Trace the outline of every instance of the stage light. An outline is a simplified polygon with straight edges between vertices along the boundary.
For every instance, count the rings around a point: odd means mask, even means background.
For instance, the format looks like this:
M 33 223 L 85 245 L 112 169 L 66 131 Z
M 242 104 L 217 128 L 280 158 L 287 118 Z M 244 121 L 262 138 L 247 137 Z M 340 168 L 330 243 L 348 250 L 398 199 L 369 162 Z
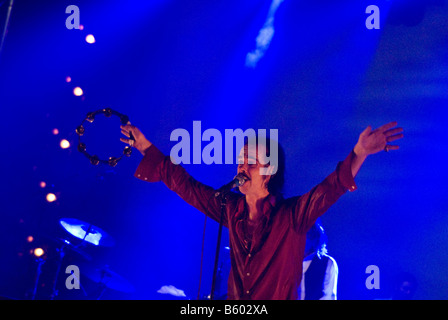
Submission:
M 46 186 L 46 182 L 45 181 L 41 181 L 39 184 L 39 185 L 41 188 L 45 188 Z
M 56 201 L 57 199 L 56 195 L 52 193 L 48 193 L 46 196 L 46 198 L 47 202 L 51 202 L 49 203 Z
M 33 252 L 33 254 L 37 257 L 41 257 L 45 253 L 43 249 L 41 248 L 35 248 Z
M 96 40 L 95 39 L 93 35 L 92 34 L 88 34 L 90 35 L 87 35 L 85 39 L 87 43 L 91 44 L 95 43 Z
M 59 130 L 56 128 L 55 127 L 52 131 L 53 135 L 58 135 L 59 134 Z
M 62 149 L 66 149 L 70 147 L 70 142 L 68 140 L 64 139 L 63 138 L 60 142 L 60 146 Z
M 67 83 L 70 83 L 72 79 L 71 78 L 70 76 L 67 76 L 65 80 L 66 80 Z
M 259 60 L 262 58 L 269 47 L 275 32 L 274 27 L 274 20 L 275 14 L 280 5 L 284 0 L 272 0 L 272 2 L 265 22 L 263 26 L 260 30 L 255 42 L 256 42 L 256 48 L 252 51 L 247 54 L 245 63 L 246 67 L 255 68 Z
M 79 87 L 75 87 L 73 90 L 73 94 L 76 96 L 82 96 L 83 94 L 83 90 Z
M 31 235 L 27 237 L 27 242 L 31 243 L 32 241 L 33 243 L 34 239 Z

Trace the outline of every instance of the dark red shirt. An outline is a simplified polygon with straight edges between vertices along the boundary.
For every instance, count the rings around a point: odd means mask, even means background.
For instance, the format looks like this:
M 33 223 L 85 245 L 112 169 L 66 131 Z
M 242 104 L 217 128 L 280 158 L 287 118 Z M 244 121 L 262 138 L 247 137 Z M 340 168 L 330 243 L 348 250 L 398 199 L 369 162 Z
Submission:
M 336 170 L 306 194 L 285 199 L 270 195 L 264 199 L 262 218 L 251 234 L 247 232 L 247 223 L 248 211 L 244 195 L 232 192 L 228 195 L 223 225 L 229 229 L 231 267 L 228 283 L 228 299 L 277 300 L 297 299 L 302 273 L 302 265 L 307 232 L 317 219 L 348 190 L 353 191 L 357 188 L 351 173 L 351 163 L 355 153 L 351 152 L 347 158 L 338 164 Z M 189 175 L 183 167 L 172 163 L 170 157 L 163 154 L 153 145 L 147 151 L 135 173 L 136 177 L 144 181 L 152 182 L 163 181 L 169 189 L 175 192 L 188 203 L 219 223 L 221 214 L 221 197 L 215 198 L 215 189 L 199 182 Z

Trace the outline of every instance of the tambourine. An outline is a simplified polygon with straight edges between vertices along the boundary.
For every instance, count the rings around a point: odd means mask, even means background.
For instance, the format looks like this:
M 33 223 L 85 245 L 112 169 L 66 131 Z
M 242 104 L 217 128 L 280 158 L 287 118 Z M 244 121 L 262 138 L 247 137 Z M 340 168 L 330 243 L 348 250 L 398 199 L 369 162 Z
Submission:
M 83 124 L 87 121 L 93 123 L 96 116 L 100 114 L 104 114 L 108 118 L 112 116 L 112 115 L 120 117 L 120 122 L 124 125 L 128 124 L 129 118 L 125 115 L 120 113 L 109 108 L 105 108 L 93 112 L 89 112 L 86 117 L 82 122 L 76 129 L 76 133 L 78 134 L 78 143 L 77 150 L 85 155 L 90 161 L 91 165 L 97 165 L 100 163 L 106 164 L 114 168 L 122 158 L 124 156 L 128 157 L 132 154 L 132 149 L 130 146 L 126 146 L 123 151 L 122 155 L 118 157 L 110 157 L 106 160 L 101 159 L 96 155 L 90 155 L 87 151 L 86 144 L 81 141 L 81 137 L 85 134 L 85 128 Z M 133 139 L 132 135 L 130 139 Z

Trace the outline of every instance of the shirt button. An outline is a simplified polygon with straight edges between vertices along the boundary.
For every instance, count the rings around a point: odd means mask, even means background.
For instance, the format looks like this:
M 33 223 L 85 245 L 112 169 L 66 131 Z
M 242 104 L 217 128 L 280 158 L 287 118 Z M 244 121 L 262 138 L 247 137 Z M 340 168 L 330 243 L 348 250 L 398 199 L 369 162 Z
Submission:
M 146 181 L 149 179 L 146 177 L 143 179 Z
M 252 256 L 249 252 L 248 257 L 250 258 Z
M 246 272 L 246 276 L 250 276 L 250 275 L 249 271 L 247 274 Z
M 138 174 L 137 177 L 140 177 L 142 175 Z
M 248 290 L 247 289 L 246 294 L 249 294 L 251 292 Z

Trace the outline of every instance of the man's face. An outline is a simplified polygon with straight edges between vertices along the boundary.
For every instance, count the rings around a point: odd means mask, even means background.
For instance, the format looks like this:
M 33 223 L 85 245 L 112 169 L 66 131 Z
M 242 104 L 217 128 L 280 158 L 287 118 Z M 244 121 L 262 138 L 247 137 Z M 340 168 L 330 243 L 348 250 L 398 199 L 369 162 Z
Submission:
M 266 148 L 263 144 L 258 146 L 258 154 L 255 147 L 250 148 L 247 144 L 241 150 L 238 159 L 238 166 L 237 173 L 242 174 L 246 177 L 246 181 L 244 185 L 239 187 L 240 192 L 246 195 L 266 195 L 267 189 L 267 184 L 271 176 L 269 175 L 262 175 L 260 172 L 260 168 L 265 168 L 270 165 L 261 165 L 258 155 L 266 155 Z

